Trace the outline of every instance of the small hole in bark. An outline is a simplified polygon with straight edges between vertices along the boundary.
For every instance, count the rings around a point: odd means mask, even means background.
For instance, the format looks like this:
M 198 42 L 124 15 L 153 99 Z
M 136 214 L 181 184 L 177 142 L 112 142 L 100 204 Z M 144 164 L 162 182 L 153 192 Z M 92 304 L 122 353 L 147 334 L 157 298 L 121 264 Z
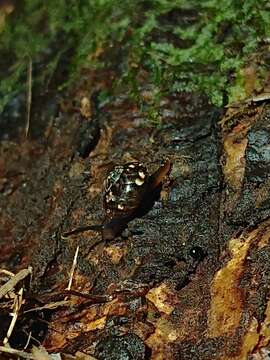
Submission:
M 190 249 L 190 255 L 194 260 L 201 261 L 205 258 L 206 255 L 204 250 L 199 246 L 195 246 Z

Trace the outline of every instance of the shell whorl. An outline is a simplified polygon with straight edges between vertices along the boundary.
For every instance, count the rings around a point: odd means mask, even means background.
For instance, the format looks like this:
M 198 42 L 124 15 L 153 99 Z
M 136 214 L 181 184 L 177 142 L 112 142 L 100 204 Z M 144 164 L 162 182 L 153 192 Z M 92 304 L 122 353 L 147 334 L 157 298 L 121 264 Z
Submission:
M 111 217 L 129 213 L 138 207 L 144 192 L 145 192 L 145 185 L 149 177 L 148 172 L 145 166 L 138 162 L 134 162 L 123 165 L 117 165 L 110 171 L 104 183 L 104 206 L 106 215 Z

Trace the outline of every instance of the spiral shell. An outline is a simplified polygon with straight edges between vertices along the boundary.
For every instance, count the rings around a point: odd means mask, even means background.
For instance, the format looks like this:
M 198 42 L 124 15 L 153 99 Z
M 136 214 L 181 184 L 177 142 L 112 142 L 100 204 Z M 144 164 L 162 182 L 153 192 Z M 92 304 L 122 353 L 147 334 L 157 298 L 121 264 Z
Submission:
M 148 178 L 148 173 L 146 168 L 141 163 L 137 162 L 132 162 L 124 165 L 118 165 L 113 168 L 108 175 L 104 183 L 104 207 L 107 214 L 111 214 L 113 216 L 123 213 L 127 213 L 134 210 L 138 205 L 141 200 L 142 193 L 146 182 Z
M 133 162 L 122 165 L 115 166 L 109 173 L 104 183 L 104 196 L 103 200 L 104 204 L 105 216 L 102 224 L 85 226 L 71 231 L 64 234 L 64 236 L 68 236 L 90 230 L 101 231 L 103 241 L 111 240 L 121 233 L 127 226 L 127 224 L 138 216 L 142 216 L 145 210 L 149 211 L 155 200 L 157 194 L 156 192 L 161 190 L 162 184 L 171 171 L 172 163 L 167 159 L 153 174 L 149 175 L 145 166 L 138 162 Z

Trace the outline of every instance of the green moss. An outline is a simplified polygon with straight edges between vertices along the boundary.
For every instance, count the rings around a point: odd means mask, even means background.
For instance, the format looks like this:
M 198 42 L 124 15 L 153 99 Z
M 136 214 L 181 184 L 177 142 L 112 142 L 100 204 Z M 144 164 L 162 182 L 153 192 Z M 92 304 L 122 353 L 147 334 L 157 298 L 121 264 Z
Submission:
M 144 80 L 158 88 L 160 93 L 175 91 L 201 91 L 207 94 L 213 103 L 221 105 L 224 93 L 229 95 L 231 101 L 244 95 L 243 87 L 238 80 L 240 71 L 249 58 L 270 35 L 270 6 L 267 0 L 258 1 L 254 0 L 136 0 L 132 1 L 118 0 L 60 0 L 56 2 L 51 0 L 24 0 L 7 19 L 5 27 L 0 36 L 0 50 L 7 62 L 1 61 L 0 112 L 14 94 L 24 88 L 29 57 L 33 60 L 34 84 L 41 87 L 53 74 L 64 54 L 69 54 L 67 75 L 62 81 L 62 85 L 69 85 L 80 73 L 81 68 L 113 68 L 117 71 L 119 78 L 117 85 L 126 86 L 131 95 L 139 100 L 139 89 L 142 70 L 144 74 Z

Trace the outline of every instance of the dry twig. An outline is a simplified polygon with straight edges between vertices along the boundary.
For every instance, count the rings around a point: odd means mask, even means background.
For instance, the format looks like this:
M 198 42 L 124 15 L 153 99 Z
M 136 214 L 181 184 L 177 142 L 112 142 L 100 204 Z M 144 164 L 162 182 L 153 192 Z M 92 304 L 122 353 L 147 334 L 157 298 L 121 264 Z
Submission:
M 23 351 L 14 349 L 9 347 L 1 346 L 0 347 L 0 352 L 10 354 L 16 355 L 22 358 L 27 359 L 35 359 L 35 357 L 33 355 Z
M 9 327 L 5 338 L 3 342 L 3 343 L 5 346 L 8 342 L 11 335 L 13 331 L 18 317 L 19 311 L 21 307 L 23 299 L 23 288 L 20 288 L 20 289 L 17 295 L 15 296 L 14 301 L 13 308 L 12 319 Z
M 22 270 L 14 276 L 7 282 L 2 286 L 0 288 L 0 299 L 1 299 L 16 286 L 18 282 L 19 282 L 25 278 L 32 273 L 32 267 L 28 267 L 28 269 L 24 269 Z
M 72 302 L 67 300 L 63 300 L 63 301 L 52 302 L 52 303 L 44 305 L 45 306 L 35 307 L 35 308 L 24 311 L 24 315 L 26 313 L 38 311 L 45 310 L 53 310 L 63 306 L 68 306 L 72 305 Z
M 15 274 L 5 269 L 0 269 L 0 274 L 4 274 L 9 276 L 11 277 L 15 276 L 13 275 Z
M 30 331 L 28 335 L 27 341 L 24 347 L 24 350 L 27 349 L 28 346 L 32 337 L 32 331 Z
M 73 261 L 73 263 L 71 269 L 69 281 L 68 286 L 66 289 L 67 290 L 71 290 L 72 283 L 75 270 L 77 264 L 77 260 L 79 251 L 79 246 L 77 246 Z

